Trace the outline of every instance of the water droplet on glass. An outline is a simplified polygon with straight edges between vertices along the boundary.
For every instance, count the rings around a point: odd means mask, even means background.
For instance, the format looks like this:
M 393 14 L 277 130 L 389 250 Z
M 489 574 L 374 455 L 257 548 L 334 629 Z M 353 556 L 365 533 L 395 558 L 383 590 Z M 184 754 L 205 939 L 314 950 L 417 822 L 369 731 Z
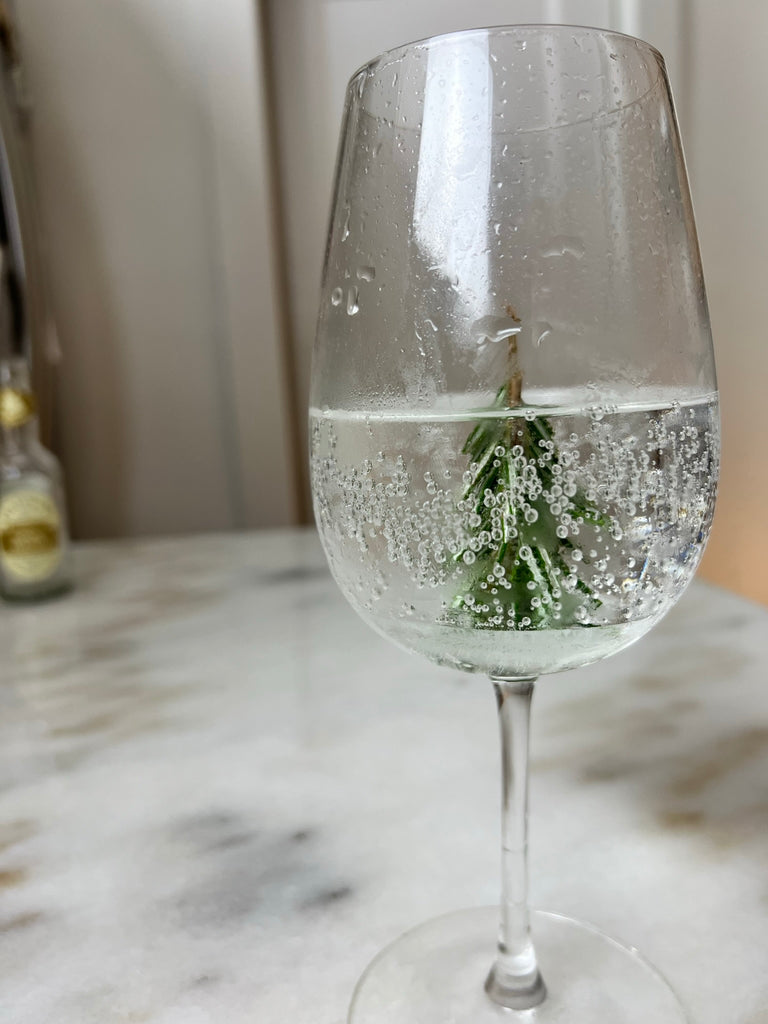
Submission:
M 580 259 L 585 255 L 585 248 L 581 239 L 575 236 L 558 235 L 553 237 L 541 250 L 540 255 L 544 258 L 550 258 L 564 256 L 569 256 Z
M 341 240 L 344 241 L 350 236 L 350 228 L 351 210 L 348 205 L 345 211 L 345 215 L 342 227 Z
M 331 296 L 331 302 L 333 306 L 338 306 L 341 304 L 343 297 L 343 291 L 341 287 L 337 287 L 332 290 Z
M 553 330 L 550 324 L 544 320 L 538 323 L 538 335 L 536 341 L 537 346 L 540 345 L 552 335 Z
M 476 343 L 481 344 L 488 342 L 496 343 L 503 340 L 520 334 L 521 330 L 520 325 L 515 323 L 508 317 L 485 316 L 474 321 L 470 329 L 472 338 Z
M 347 295 L 347 303 L 346 308 L 347 314 L 351 316 L 356 315 L 359 311 L 359 292 L 358 288 L 353 286 L 349 288 Z
M 375 280 L 375 268 L 372 266 L 361 266 L 357 268 L 356 275 L 357 279 L 368 282 Z

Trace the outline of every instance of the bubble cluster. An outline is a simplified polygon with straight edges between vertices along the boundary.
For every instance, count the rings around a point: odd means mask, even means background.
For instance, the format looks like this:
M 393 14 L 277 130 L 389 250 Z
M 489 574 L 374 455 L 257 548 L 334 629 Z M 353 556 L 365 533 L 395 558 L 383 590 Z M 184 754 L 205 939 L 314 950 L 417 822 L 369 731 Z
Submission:
M 479 420 L 320 414 L 312 418 L 311 469 L 317 521 L 333 570 L 344 592 L 366 613 L 429 623 L 507 631 L 606 626 L 657 617 L 673 603 L 694 572 L 711 524 L 719 454 L 716 406 L 705 403 L 652 410 L 590 409 L 581 414 L 547 413 L 545 422 L 526 412 Z M 468 439 L 481 438 L 474 458 Z M 541 421 L 548 428 L 531 439 Z

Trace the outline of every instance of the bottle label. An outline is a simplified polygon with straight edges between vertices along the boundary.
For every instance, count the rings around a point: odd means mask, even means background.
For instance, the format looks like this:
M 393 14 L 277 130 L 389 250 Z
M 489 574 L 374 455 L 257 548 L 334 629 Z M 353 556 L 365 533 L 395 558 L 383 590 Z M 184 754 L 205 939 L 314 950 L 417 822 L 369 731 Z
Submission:
M 15 581 L 29 583 L 44 581 L 53 574 L 61 561 L 61 521 L 57 505 L 47 494 L 29 490 L 17 490 L 5 496 L 0 502 L 0 563 L 5 574 Z
M 11 429 L 21 426 L 36 414 L 35 399 L 31 392 L 9 387 L 5 387 L 0 390 L 0 426 Z

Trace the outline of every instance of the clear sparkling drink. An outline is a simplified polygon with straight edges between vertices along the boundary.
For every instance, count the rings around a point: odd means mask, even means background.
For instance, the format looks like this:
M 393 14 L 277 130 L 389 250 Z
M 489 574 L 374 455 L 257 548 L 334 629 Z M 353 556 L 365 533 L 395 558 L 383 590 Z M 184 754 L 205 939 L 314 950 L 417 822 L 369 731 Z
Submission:
M 714 395 L 677 400 L 660 394 L 640 403 L 589 407 L 565 394 L 509 410 L 502 391 L 485 411 L 378 412 L 311 410 L 311 467 L 317 524 L 336 580 L 354 607 L 374 628 L 408 649 L 463 670 L 519 677 L 568 669 L 607 656 L 642 636 L 674 604 L 696 569 L 710 529 L 719 459 L 718 407 Z

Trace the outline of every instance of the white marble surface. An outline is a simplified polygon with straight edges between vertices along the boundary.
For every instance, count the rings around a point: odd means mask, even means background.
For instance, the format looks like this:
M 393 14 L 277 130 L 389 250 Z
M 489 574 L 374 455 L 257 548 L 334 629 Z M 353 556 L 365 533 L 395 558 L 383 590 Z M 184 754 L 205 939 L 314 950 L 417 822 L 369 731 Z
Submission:
M 45 606 L 0 608 L 0 1020 L 9 1024 L 340 1024 L 356 977 L 385 942 L 426 917 L 465 905 L 495 902 L 497 891 L 497 761 L 495 711 L 488 683 L 432 666 L 389 645 L 357 620 L 332 584 L 313 533 L 264 534 L 82 547 L 78 553 L 79 590 L 69 598 Z M 535 904 L 583 918 L 642 949 L 674 981 L 695 1024 L 768 1023 L 768 611 L 697 583 L 667 620 L 635 647 L 602 664 L 541 682 L 533 715 L 532 886 Z

